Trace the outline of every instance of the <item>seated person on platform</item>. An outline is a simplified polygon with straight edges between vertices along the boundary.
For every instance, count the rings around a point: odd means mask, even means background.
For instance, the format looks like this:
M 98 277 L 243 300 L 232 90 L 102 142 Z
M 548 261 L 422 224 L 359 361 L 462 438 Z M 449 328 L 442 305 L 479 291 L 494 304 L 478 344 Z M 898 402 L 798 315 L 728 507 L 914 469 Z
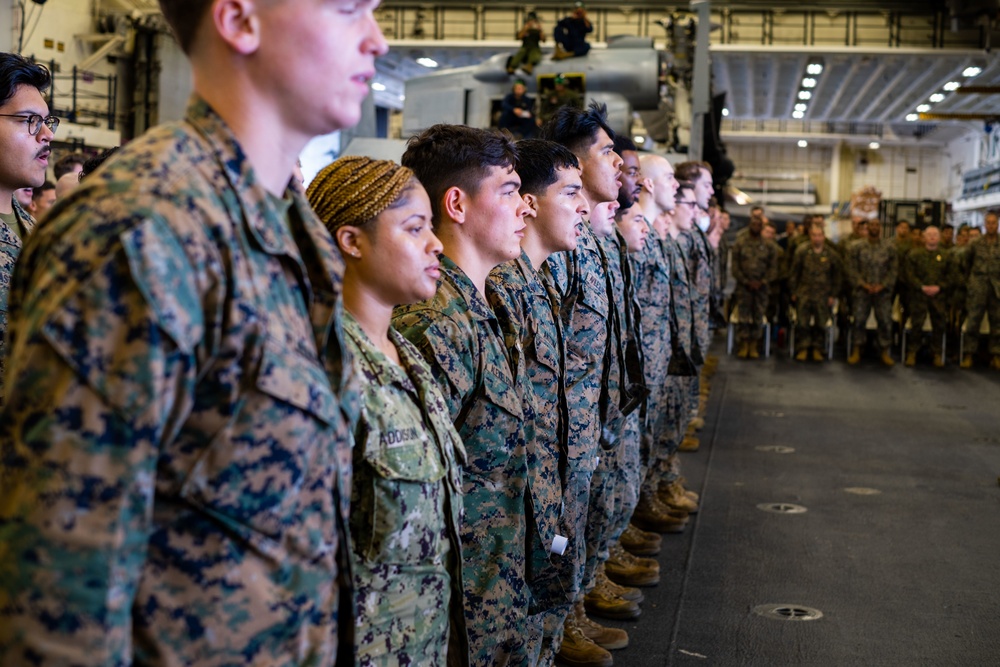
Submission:
M 542 57 L 540 43 L 545 41 L 546 37 L 536 13 L 532 11 L 527 14 L 525 24 L 517 34 L 517 38 L 521 40 L 521 46 L 511 58 L 507 65 L 507 74 L 513 74 L 519 66 L 527 74 L 532 74 L 534 66 L 540 62 Z
M 356 649 L 358 665 L 384 664 L 391 655 L 394 664 L 466 664 L 467 656 L 461 586 L 461 551 L 457 535 L 461 504 L 459 469 L 465 452 L 429 367 L 415 348 L 390 326 L 393 307 L 432 297 L 436 292 L 441 244 L 431 229 L 431 209 L 428 195 L 411 170 L 388 161 L 346 155 L 322 170 L 310 185 L 307 197 L 333 236 L 344 259 L 344 330 L 363 388 L 361 416 L 354 433 L 350 529 L 353 547 L 354 580 L 357 615 Z M 449 656 L 449 635 L 454 635 L 451 650 L 457 654 Z
M 533 138 L 537 132 L 537 125 L 534 113 L 535 99 L 526 95 L 526 85 L 524 80 L 518 78 L 513 85 L 512 91 L 505 96 L 502 103 L 502 112 L 498 124 L 499 128 L 508 130 L 518 138 Z
M 586 40 L 586 34 L 593 32 L 593 26 L 587 17 L 585 8 L 582 2 L 577 2 L 574 11 L 555 24 L 554 37 L 556 45 L 552 60 L 558 60 L 586 55 L 589 51 L 591 46 Z
M 547 123 L 554 115 L 557 110 L 564 106 L 569 106 L 583 110 L 583 101 L 579 93 L 567 86 L 567 79 L 560 73 L 553 78 L 553 88 L 540 97 L 540 116 L 542 124 Z

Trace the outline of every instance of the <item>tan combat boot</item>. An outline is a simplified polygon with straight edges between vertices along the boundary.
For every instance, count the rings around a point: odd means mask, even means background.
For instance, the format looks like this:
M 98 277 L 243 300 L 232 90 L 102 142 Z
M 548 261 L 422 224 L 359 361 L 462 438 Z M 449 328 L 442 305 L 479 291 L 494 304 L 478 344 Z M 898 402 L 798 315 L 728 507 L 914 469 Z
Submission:
M 973 362 L 973 354 L 964 354 L 959 366 L 963 369 L 968 369 L 972 368 Z
M 758 347 L 758 342 L 754 341 L 748 344 L 748 359 L 755 360 L 760 358 L 760 353 Z
M 738 358 L 745 359 L 748 357 L 749 351 L 749 343 L 745 341 L 739 343 L 737 355 Z
M 629 587 L 645 587 L 658 585 L 660 578 L 660 571 L 659 564 L 656 560 L 633 555 L 616 543 L 609 546 L 610 556 L 604 565 L 607 578 L 616 583 Z
M 626 648 L 629 642 L 628 633 L 623 630 L 603 626 L 590 619 L 583 604 L 578 603 L 571 616 L 575 615 L 576 622 L 585 636 L 599 646 L 607 650 L 616 650 Z
M 552 59 L 553 60 L 557 61 L 573 57 L 573 54 L 565 49 L 561 44 L 557 43 L 553 52 Z
M 638 588 L 631 586 L 621 585 L 615 582 L 608 577 L 606 571 L 606 564 L 602 563 L 595 574 L 595 588 L 600 588 L 607 593 L 612 596 L 631 601 L 640 604 L 644 601 L 644 596 Z
M 812 360 L 815 362 L 821 362 L 825 361 L 825 356 L 821 351 L 817 349 L 813 349 L 812 354 Z
M 619 597 L 607 589 L 595 587 L 584 596 L 584 604 L 587 612 L 594 616 L 616 620 L 629 620 L 637 618 L 641 615 L 641 609 L 637 602 Z
M 671 508 L 684 511 L 690 514 L 697 513 L 699 507 L 698 503 L 692 500 L 684 494 L 683 488 L 675 482 L 667 484 L 661 482 L 658 491 L 659 500 Z
M 641 556 L 654 556 L 660 553 L 662 546 L 662 538 L 658 534 L 645 531 L 630 523 L 625 530 L 620 538 L 620 542 L 627 550 L 636 555 Z
M 699 431 L 703 429 L 705 424 L 704 418 L 699 416 L 692 419 L 690 423 L 690 431 Z M 690 434 L 693 435 L 693 433 Z
M 564 625 L 564 637 L 557 657 L 558 663 L 572 667 L 613 667 L 613 658 L 609 652 L 589 639 L 584 633 L 578 622 L 574 611 L 570 613 Z
M 891 354 L 886 350 L 882 350 L 880 360 L 886 367 L 892 367 L 895 365 L 895 361 L 892 359 Z
M 914 366 L 916 361 L 916 351 L 911 349 L 907 353 L 905 361 L 905 366 L 910 367 Z M 885 359 L 885 353 L 883 353 L 883 363 Z
M 807 360 L 808 354 L 808 349 L 801 349 L 795 356 L 795 361 L 803 362 Z
M 941 353 L 935 353 L 933 357 L 933 361 L 932 362 L 934 367 L 939 368 L 944 367 L 944 361 L 943 357 Z
M 678 451 L 685 452 L 692 452 L 697 451 L 700 447 L 700 440 L 693 435 L 687 434 L 678 447 Z
M 861 346 L 855 346 L 847 359 L 847 363 L 850 365 L 855 365 L 859 363 L 861 358 Z
M 638 504 L 632 516 L 632 521 L 642 529 L 662 533 L 678 533 L 683 532 L 688 520 L 671 515 L 667 506 L 654 493 L 642 493 Z
M 1000 355 L 994 355 L 989 366 L 994 370 L 1000 370 Z

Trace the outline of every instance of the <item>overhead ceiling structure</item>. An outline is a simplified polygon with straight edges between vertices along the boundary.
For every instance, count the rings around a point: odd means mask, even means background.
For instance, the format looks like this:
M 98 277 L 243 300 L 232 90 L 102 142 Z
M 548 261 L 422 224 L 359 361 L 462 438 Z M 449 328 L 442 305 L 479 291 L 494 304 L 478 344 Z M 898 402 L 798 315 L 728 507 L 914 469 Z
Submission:
M 945 143 L 968 130 L 965 124 L 928 122 L 920 118 L 921 111 L 990 115 L 1000 113 L 997 96 L 960 94 L 955 91 L 963 85 L 1000 85 L 1000 58 L 977 50 L 885 48 L 864 49 L 731 45 L 717 45 L 712 48 L 712 68 L 715 91 L 726 92 L 726 119 L 723 125 L 727 140 L 798 138 L 841 140 L 853 138 L 862 141 Z

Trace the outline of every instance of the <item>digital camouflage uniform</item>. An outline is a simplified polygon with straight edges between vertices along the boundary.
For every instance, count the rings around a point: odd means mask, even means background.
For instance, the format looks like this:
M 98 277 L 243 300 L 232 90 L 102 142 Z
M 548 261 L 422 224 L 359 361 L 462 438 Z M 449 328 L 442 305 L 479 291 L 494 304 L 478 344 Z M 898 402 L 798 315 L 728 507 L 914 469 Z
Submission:
M 534 416 L 533 439 L 528 443 L 529 477 L 533 501 L 532 514 L 542 525 L 553 526 L 552 534 L 558 533 L 566 471 L 568 414 L 563 373 L 564 344 L 559 312 L 558 296 L 543 263 L 542 271 L 535 270 L 523 251 L 519 258 L 500 265 L 491 272 L 486 284 L 487 299 L 497 317 L 514 372 L 527 380 L 525 397 Z M 559 576 L 558 561 L 565 556 L 550 554 L 552 543 L 528 524 L 530 555 L 528 562 L 527 581 L 533 597 L 529 612 L 543 628 L 542 644 L 535 653 L 543 657 L 542 664 L 551 664 L 558 649 L 553 646 L 561 632 L 565 614 L 552 612 L 568 604 L 565 585 Z
M 395 309 L 393 325 L 413 344 L 428 363 L 448 405 L 451 418 L 464 443 L 467 461 L 462 473 L 464 516 L 460 531 L 463 554 L 464 601 L 472 665 L 527 665 L 529 647 L 541 637 L 534 637 L 527 621 L 530 595 L 525 583 L 526 503 L 529 491 L 522 397 L 509 365 L 498 321 L 480 291 L 448 256 L 440 255 L 441 276 L 435 296 L 429 300 Z
M 614 306 L 613 310 L 619 319 L 616 335 L 618 347 L 612 356 L 617 369 L 619 409 L 624 413 L 630 395 L 629 388 L 636 391 L 645 386 L 643 372 L 641 320 L 626 242 L 617 230 L 607 237 L 598 239 L 607 259 L 609 295 Z M 639 498 L 639 490 L 642 480 L 641 451 L 641 419 L 646 407 L 643 400 L 641 407 L 632 406 L 625 417 L 618 446 L 606 453 L 598 467 L 598 474 L 607 474 L 610 478 L 610 502 L 605 506 L 606 516 L 601 519 L 600 534 L 593 516 L 588 522 L 588 529 L 593 530 L 594 540 L 601 540 L 595 567 L 609 558 L 609 546 L 616 542 L 629 523 Z
M 819 350 L 824 349 L 826 323 L 832 318 L 832 308 L 828 300 L 839 295 L 843 278 L 843 269 L 839 254 L 825 243 L 820 253 L 814 251 L 811 244 L 805 243 L 799 245 L 792 260 L 789 277 L 789 288 L 795 299 L 794 305 L 796 312 L 795 345 L 797 353 L 812 348 Z
M 690 284 L 693 332 L 694 340 L 697 344 L 700 354 L 698 358 L 703 360 L 711 342 L 711 334 L 710 307 L 714 277 L 712 267 L 712 251 L 705 234 L 695 225 L 689 232 L 681 232 L 678 239 L 685 257 Z M 688 390 L 688 409 L 691 419 L 697 417 L 699 409 L 701 368 L 699 365 L 699 372 L 690 379 Z
M 977 348 L 978 337 L 984 312 L 988 317 L 990 332 L 989 353 L 994 356 L 1000 355 L 1000 241 L 983 236 L 969 244 L 965 259 L 968 272 L 967 287 L 967 329 L 964 347 L 966 353 L 974 353 Z
M 891 315 L 893 290 L 897 277 L 897 252 L 891 241 L 881 239 L 876 243 L 866 240 L 851 244 L 848 265 L 848 270 L 851 282 L 854 287 L 852 298 L 854 325 L 854 346 L 861 346 L 865 339 L 865 329 L 869 312 L 874 309 L 878 327 L 878 342 L 881 349 L 886 352 L 890 349 L 892 328 Z M 883 285 L 884 289 L 876 294 L 871 294 L 861 288 L 862 283 Z
M 950 282 L 953 273 L 950 254 L 943 247 L 930 252 L 925 248 L 914 248 L 907 253 L 902 277 L 908 286 L 910 311 L 907 315 L 911 321 L 911 329 L 908 335 L 908 343 L 911 351 L 916 351 L 926 318 L 930 316 L 932 330 L 930 343 L 932 352 L 937 355 L 942 353 L 943 336 L 947 326 L 950 295 Z M 932 298 L 923 293 L 922 286 L 940 286 L 940 291 Z
M 609 400 L 606 392 L 602 391 L 602 379 L 608 359 L 611 314 L 605 279 L 606 260 L 589 225 L 585 225 L 574 251 L 554 254 L 547 261 L 560 297 L 561 316 L 566 343 L 565 373 L 569 417 L 567 470 L 563 517 L 559 533 L 568 537 L 569 545 L 560 565 L 565 568 L 564 579 L 568 587 L 567 595 L 575 602 L 581 599 L 591 581 L 584 581 L 587 549 L 586 529 L 594 471 L 605 452 L 600 445 L 602 429 L 600 414 L 601 404 Z
M 350 522 L 357 617 L 357 665 L 368 666 L 469 664 L 462 594 L 461 548 L 458 532 L 462 507 L 460 468 L 465 450 L 451 422 L 449 411 L 430 371 L 416 349 L 393 329 L 388 334 L 399 355 L 399 365 L 389 359 L 371 342 L 349 312 L 344 315 L 344 329 L 363 388 L 360 418 L 355 430 Z M 449 655 L 449 637 L 454 648 Z
M 0 665 L 249 665 L 334 664 L 339 647 L 344 665 L 352 659 L 354 626 L 347 532 L 351 462 L 349 426 L 357 419 L 357 389 L 340 325 L 342 258 L 295 183 L 283 203 L 267 194 L 233 134 L 205 103 L 195 98 L 184 121 L 159 126 L 132 142 L 51 211 L 45 224 L 36 228 L 21 254 L 10 296 L 8 394 L 0 424 Z
M 659 450 L 658 445 L 667 433 L 667 412 L 666 408 L 667 370 L 670 358 L 671 333 L 669 324 L 671 299 L 670 268 L 664 256 L 661 241 L 650 224 L 643 251 L 630 256 L 636 259 L 634 272 L 637 298 L 641 316 L 645 383 L 650 392 L 647 404 L 644 432 L 648 434 L 648 441 L 642 453 L 643 477 L 645 481 L 655 452 Z M 655 493 L 656 488 L 645 489 Z
M 3 391 L 5 355 L 4 339 L 7 326 L 7 301 L 16 261 L 25 240 L 34 227 L 35 222 L 31 216 L 23 210 L 16 198 L 12 198 L 12 204 L 11 225 L 0 219 L 0 406 L 3 402 Z
M 690 356 L 693 350 L 694 338 L 691 283 L 687 271 L 687 262 L 678 240 L 669 235 L 660 242 L 670 274 L 670 292 L 672 297 L 669 313 L 673 321 L 671 335 L 678 337 L 674 344 Z M 654 477 L 655 483 L 675 481 L 667 471 L 667 459 L 676 452 L 682 441 L 691 418 L 688 399 L 692 377 L 668 375 L 665 396 L 666 432 L 654 449 L 658 472 Z
M 740 343 L 747 342 L 754 344 L 762 337 L 762 323 L 768 308 L 769 286 L 777 277 L 778 246 L 760 236 L 753 236 L 748 232 L 738 238 L 732 249 L 732 272 L 737 284 L 734 296 L 735 306 L 739 309 L 741 324 L 737 326 L 737 339 Z M 748 283 L 755 280 L 762 284 L 756 292 L 749 289 Z

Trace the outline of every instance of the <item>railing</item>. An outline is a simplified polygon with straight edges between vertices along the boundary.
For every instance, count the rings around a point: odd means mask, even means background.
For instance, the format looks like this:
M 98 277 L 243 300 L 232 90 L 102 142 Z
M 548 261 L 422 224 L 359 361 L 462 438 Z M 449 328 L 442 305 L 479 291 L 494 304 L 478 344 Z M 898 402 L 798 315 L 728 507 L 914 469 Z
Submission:
M 51 113 L 66 121 L 82 125 L 89 125 L 115 130 L 116 124 L 116 101 L 118 93 L 118 84 L 117 77 L 113 75 L 100 75 L 74 68 L 68 74 L 59 73 L 55 61 L 48 62 L 38 61 L 46 65 L 52 73 L 52 83 L 45 97 Z
M 882 10 L 850 11 L 780 9 L 772 10 L 735 9 L 723 7 L 712 11 L 712 22 L 720 27 L 712 33 L 712 42 L 720 44 L 830 46 L 865 47 L 972 48 L 983 49 L 989 47 L 991 35 L 986 25 L 967 25 L 956 27 L 945 11 L 925 11 L 921 13 Z M 388 38 L 400 40 L 510 40 L 523 24 L 527 11 L 535 11 L 548 31 L 566 14 L 566 3 L 554 6 L 501 4 L 489 5 L 452 5 L 389 0 L 376 12 L 379 23 Z M 686 11 L 670 13 L 661 8 L 632 5 L 588 5 L 588 15 L 594 27 L 590 40 L 602 42 L 616 35 L 627 34 L 664 39 L 667 34 L 658 22 L 662 19 L 686 22 L 696 15 Z

